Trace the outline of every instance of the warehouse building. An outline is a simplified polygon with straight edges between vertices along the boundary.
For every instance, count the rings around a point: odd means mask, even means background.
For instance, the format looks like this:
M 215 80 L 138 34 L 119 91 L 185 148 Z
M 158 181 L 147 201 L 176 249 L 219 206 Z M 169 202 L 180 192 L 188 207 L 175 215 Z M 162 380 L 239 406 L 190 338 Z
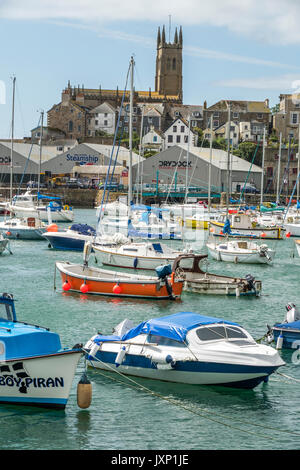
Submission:
M 54 176 L 62 176 L 73 177 L 76 172 L 79 175 L 83 173 L 81 170 L 75 171 L 82 166 L 98 166 L 99 168 L 93 172 L 84 172 L 87 174 L 99 174 L 100 166 L 102 172 L 108 169 L 110 162 L 112 168 L 116 159 L 115 166 L 123 169 L 115 172 L 117 173 L 124 172 L 129 165 L 130 152 L 127 148 L 115 146 L 98 144 L 83 143 L 70 146 L 43 145 L 41 159 L 41 179 L 46 181 Z M 13 149 L 13 182 L 18 184 L 21 180 L 25 183 L 32 180 L 37 180 L 39 170 L 40 158 L 40 146 L 36 144 L 26 143 L 14 142 Z M 6 184 L 10 183 L 11 161 L 11 143 L 8 141 L 0 141 L 0 183 Z M 132 163 L 135 164 L 143 159 L 133 152 L 132 155 Z
M 188 187 L 200 188 L 206 193 L 208 189 L 209 171 L 210 149 L 191 146 L 189 150 L 187 146 L 175 145 L 163 151 L 148 158 L 142 162 L 140 172 L 142 175 L 142 183 L 144 186 L 158 186 L 165 189 L 171 187 L 179 190 L 185 187 L 188 180 Z M 234 155 L 230 155 L 230 172 L 233 192 L 244 185 L 245 181 L 260 191 L 262 168 L 248 162 Z M 211 190 L 217 193 L 223 192 L 227 190 L 227 177 L 228 173 L 227 168 L 228 156 L 227 152 L 219 149 L 212 149 L 211 184 Z M 133 181 L 136 182 L 138 171 L 138 165 L 133 166 Z

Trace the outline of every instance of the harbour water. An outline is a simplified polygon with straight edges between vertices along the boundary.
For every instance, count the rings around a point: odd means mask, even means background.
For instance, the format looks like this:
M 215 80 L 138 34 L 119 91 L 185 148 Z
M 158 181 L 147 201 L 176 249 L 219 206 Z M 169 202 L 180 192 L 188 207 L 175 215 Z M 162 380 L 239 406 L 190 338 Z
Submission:
M 299 391 L 300 367 L 292 357 L 292 352 L 280 352 L 286 363 L 279 371 L 283 375 L 275 374 L 265 383 L 251 391 L 209 386 L 189 386 L 138 379 L 130 381 L 115 374 L 103 374 L 90 368 L 87 372 L 93 388 L 93 399 L 89 409 L 83 410 L 76 405 L 76 389 L 84 368 L 83 359 L 79 363 L 66 411 L 41 410 L 37 408 L 0 405 L 0 449 L 21 450 L 35 449 L 46 450 L 62 449 L 69 450 L 140 450 L 269 449 L 298 449 L 300 409 Z M 292 302 L 300 307 L 299 275 L 300 271 L 300 259 L 294 251 L 294 239 L 277 240 L 267 244 L 277 250 L 273 266 L 222 263 L 209 259 L 208 271 L 239 276 L 250 274 L 263 282 L 261 298 L 212 296 L 183 293 L 181 301 L 158 301 L 108 298 L 63 292 L 59 275 L 54 277 L 55 260 L 81 262 L 82 253 L 54 251 L 48 248 L 48 241 L 11 241 L 12 256 L 7 253 L 0 256 L 0 291 L 14 294 L 18 319 L 47 327 L 60 334 L 62 345 L 70 347 L 79 342 L 84 343 L 97 331 L 110 334 L 114 326 L 126 318 L 138 323 L 149 318 L 184 311 L 192 311 L 238 322 L 248 330 L 256 340 L 267 332 L 266 324 L 272 325 L 284 319 L 286 303 Z M 75 212 L 75 221 L 95 225 L 95 210 L 78 208 Z M 171 241 L 172 246 L 180 247 L 181 241 Z

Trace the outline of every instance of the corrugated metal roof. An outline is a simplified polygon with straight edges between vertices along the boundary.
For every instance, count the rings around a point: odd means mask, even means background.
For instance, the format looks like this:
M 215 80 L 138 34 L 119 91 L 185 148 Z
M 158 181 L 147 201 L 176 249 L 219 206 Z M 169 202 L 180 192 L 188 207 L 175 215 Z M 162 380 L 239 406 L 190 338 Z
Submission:
M 213 165 L 222 170 L 227 170 L 227 164 L 228 156 L 226 151 L 218 149 L 212 149 L 212 165 Z M 231 154 L 231 163 L 233 171 L 242 171 L 246 172 L 250 170 L 251 163 L 243 159 Z M 191 146 L 189 152 L 195 156 L 207 161 L 209 164 L 210 154 L 210 149 L 208 148 L 197 147 Z M 253 164 L 250 172 L 262 173 L 262 168 L 258 166 Z M 187 151 L 188 147 L 184 145 L 177 145 Z

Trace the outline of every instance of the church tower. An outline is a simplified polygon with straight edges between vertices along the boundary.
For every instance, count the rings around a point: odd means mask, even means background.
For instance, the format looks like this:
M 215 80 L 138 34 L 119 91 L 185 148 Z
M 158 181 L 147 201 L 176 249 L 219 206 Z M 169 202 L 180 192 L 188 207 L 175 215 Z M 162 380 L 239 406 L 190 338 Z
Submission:
M 167 97 L 170 96 L 177 96 L 182 102 L 182 50 L 183 46 L 182 31 L 182 27 L 180 27 L 179 34 L 176 27 L 173 43 L 166 42 L 165 26 L 163 26 L 162 33 L 158 27 L 157 42 L 156 73 L 155 80 L 155 91 L 159 94 Z

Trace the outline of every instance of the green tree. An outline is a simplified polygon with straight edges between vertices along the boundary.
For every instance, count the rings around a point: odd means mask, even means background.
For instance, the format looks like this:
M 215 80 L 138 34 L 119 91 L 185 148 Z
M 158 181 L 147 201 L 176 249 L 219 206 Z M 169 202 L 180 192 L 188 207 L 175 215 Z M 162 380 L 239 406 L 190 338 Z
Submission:
M 255 153 L 255 158 L 253 163 L 260 166 L 262 162 L 262 144 L 260 143 L 246 142 L 241 142 L 236 150 L 236 155 L 250 162 L 252 162 Z M 259 145 L 258 149 L 257 145 Z

